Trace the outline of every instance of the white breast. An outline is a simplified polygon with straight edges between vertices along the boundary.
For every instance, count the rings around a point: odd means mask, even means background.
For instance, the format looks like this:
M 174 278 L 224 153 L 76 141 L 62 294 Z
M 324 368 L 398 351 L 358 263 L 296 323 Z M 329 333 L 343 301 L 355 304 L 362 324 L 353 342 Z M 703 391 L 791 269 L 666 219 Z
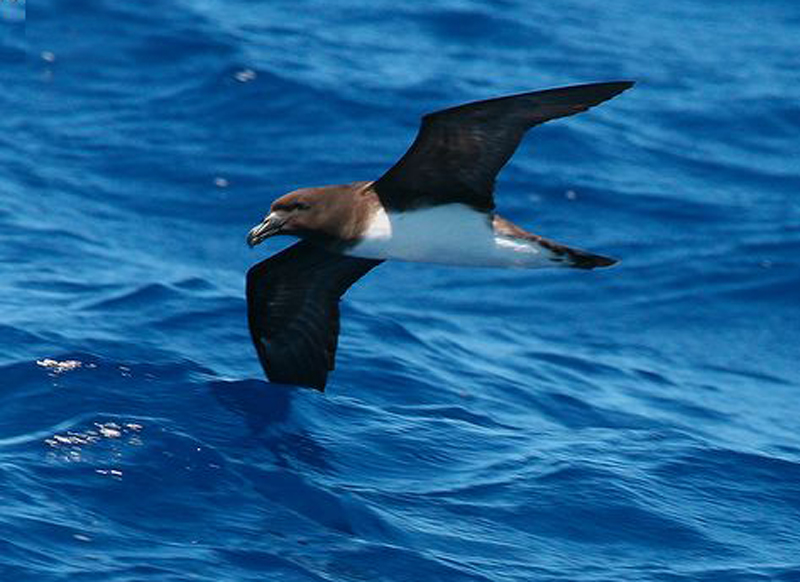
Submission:
M 459 265 L 520 267 L 533 268 L 560 265 L 550 261 L 550 251 L 530 241 L 495 235 L 491 215 L 476 211 L 462 204 L 450 204 L 429 208 L 399 213 L 387 213 L 381 208 L 374 214 L 361 241 L 348 250 L 347 254 L 359 257 Z

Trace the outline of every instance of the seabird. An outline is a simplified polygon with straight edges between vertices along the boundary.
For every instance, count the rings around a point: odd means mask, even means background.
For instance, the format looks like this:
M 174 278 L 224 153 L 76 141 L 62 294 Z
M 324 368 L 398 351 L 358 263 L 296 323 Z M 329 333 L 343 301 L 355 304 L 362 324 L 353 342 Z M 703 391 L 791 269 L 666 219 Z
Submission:
M 386 259 L 478 266 L 537 268 L 562 267 L 589 269 L 613 265 L 617 260 L 563 245 L 522 229 L 496 213 L 493 193 L 496 176 L 513 154 L 527 130 L 546 121 L 582 112 L 623 92 L 634 84 L 629 80 L 579 85 L 514 95 L 470 103 L 424 115 L 417 137 L 403 157 L 377 180 L 298 189 L 275 200 L 264 220 L 250 231 L 246 240 L 251 247 L 276 234 L 300 236 L 300 241 L 249 269 L 247 276 L 248 321 L 251 337 L 267 377 L 274 382 L 324 389 L 329 371 L 333 370 L 339 330 L 339 301 L 347 288 Z

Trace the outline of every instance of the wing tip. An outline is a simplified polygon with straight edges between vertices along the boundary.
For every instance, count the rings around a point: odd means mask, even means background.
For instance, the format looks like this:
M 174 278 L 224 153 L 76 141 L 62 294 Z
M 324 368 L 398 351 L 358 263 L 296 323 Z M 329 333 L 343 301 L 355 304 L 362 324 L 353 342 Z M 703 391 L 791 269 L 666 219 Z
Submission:
M 606 83 L 610 90 L 611 88 L 615 96 L 631 88 L 636 85 L 636 81 L 632 80 L 618 80 L 616 81 L 611 81 Z
M 636 84 L 636 80 L 624 79 L 619 80 L 611 81 L 608 82 L 609 85 L 615 85 L 619 87 L 623 90 L 625 90 L 632 87 Z
M 328 371 L 314 366 L 298 367 L 282 361 L 278 358 L 273 357 L 261 362 L 266 376 L 271 383 L 282 385 L 310 388 L 324 393 L 327 383 Z
M 601 103 L 617 96 L 634 86 L 636 82 L 632 80 L 617 80 L 613 81 L 588 83 L 553 89 L 553 93 L 564 95 L 583 95 L 587 100 L 586 104 L 590 107 Z

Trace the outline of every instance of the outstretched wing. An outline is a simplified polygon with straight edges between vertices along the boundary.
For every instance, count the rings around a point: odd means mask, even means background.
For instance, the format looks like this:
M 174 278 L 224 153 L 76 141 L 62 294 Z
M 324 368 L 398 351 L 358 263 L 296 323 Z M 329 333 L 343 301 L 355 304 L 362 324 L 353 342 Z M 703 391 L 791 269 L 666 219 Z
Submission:
M 247 274 L 248 323 L 253 342 L 267 377 L 273 382 L 308 386 L 324 391 L 328 372 L 334 368 L 339 329 L 339 300 L 349 287 L 382 261 L 346 256 L 330 252 L 306 241 L 301 241 L 252 267 Z
M 424 116 L 417 137 L 405 155 L 373 185 L 386 209 L 401 211 L 419 207 L 451 203 L 463 203 L 481 211 L 490 211 L 494 208 L 493 191 L 496 176 L 513 154 L 527 130 L 547 121 L 584 111 L 619 94 L 634 84 L 628 81 L 580 85 L 515 95 L 471 103 L 443 110 Z

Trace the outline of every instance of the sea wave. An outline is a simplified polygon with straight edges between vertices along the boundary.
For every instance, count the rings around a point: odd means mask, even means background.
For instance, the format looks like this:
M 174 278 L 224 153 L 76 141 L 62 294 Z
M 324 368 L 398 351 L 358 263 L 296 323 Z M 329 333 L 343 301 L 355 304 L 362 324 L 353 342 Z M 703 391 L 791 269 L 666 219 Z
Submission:
M 744 3 L 735 7 L 681 1 L 645 10 L 632 1 L 607 6 L 575 0 L 558 5 L 443 0 L 424 5 L 342 0 L 314 7 L 272 1 L 162 0 L 148 4 L 83 0 L 36 3 L 25 36 L 19 6 L 0 4 L 4 61 L 0 145 L 0 310 L 0 395 L 0 486 L 0 578 L 10 580 L 495 580 L 796 580 L 800 571 L 800 463 L 797 348 L 800 344 L 797 264 L 800 173 L 791 158 L 800 117 L 790 98 L 797 84 L 792 2 Z M 498 211 L 539 234 L 622 259 L 614 269 L 596 272 L 465 269 L 386 262 L 345 296 L 337 366 L 326 393 L 266 383 L 248 337 L 243 286 L 247 268 L 288 243 L 275 241 L 248 252 L 243 238 L 276 196 L 295 187 L 377 177 L 411 143 L 421 114 L 466 101 L 565 83 L 635 78 L 637 87 L 591 112 L 534 129 L 498 181 Z

